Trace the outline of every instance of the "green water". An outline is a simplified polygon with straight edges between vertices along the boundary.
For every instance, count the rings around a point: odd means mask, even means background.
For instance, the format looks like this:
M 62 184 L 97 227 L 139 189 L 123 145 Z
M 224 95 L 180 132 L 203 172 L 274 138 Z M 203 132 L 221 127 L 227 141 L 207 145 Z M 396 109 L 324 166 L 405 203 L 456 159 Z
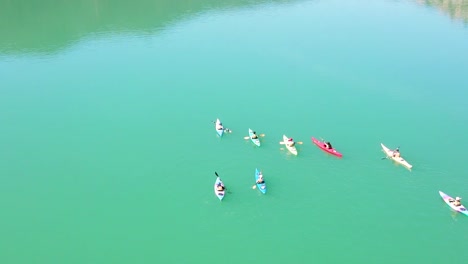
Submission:
M 430 5 L 422 5 L 415 1 L 181 1 L 76 1 L 58 4 L 54 1 L 22 3 L 0 0 L 0 263 L 390 263 L 464 263 L 468 241 L 468 217 L 451 211 L 438 194 L 440 190 L 468 201 L 466 158 L 468 114 L 468 29 L 465 23 Z M 402 154 L 414 167 L 411 171 L 382 158 L 381 142 L 392 148 L 400 146 Z M 310 143 L 310 136 L 327 138 L 345 156 L 341 159 L 327 155 Z M 278 143 L 284 134 L 303 142 L 296 157 L 288 154 Z M 216 170 L 230 191 L 221 203 L 212 192 Z M 262 169 L 269 189 L 265 196 L 253 189 L 255 168 Z M 249 128 L 265 134 L 260 149 L 243 139 Z M 219 117 L 233 133 L 217 138 L 212 121 Z

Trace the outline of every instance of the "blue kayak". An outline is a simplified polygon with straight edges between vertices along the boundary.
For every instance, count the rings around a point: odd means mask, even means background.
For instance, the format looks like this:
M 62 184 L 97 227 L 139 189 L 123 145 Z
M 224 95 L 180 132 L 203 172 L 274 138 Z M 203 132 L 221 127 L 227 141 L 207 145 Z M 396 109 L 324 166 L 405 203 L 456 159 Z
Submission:
M 251 140 L 255 145 L 260 146 L 260 141 L 258 137 L 258 136 L 257 134 L 257 138 L 253 138 L 254 133 L 253 133 L 254 131 L 249 128 L 249 136 Z
M 265 194 L 267 189 L 266 186 L 266 184 L 264 180 L 263 179 L 263 183 L 259 183 L 257 182 L 259 178 L 259 175 L 263 174 L 257 169 L 256 168 L 255 175 L 255 179 L 257 187 L 263 194 Z
M 224 131 L 224 127 L 222 125 L 221 121 L 218 119 L 217 119 L 215 124 L 215 128 L 217 133 L 220 137 L 222 136 Z M 218 129 L 219 128 L 221 129 Z

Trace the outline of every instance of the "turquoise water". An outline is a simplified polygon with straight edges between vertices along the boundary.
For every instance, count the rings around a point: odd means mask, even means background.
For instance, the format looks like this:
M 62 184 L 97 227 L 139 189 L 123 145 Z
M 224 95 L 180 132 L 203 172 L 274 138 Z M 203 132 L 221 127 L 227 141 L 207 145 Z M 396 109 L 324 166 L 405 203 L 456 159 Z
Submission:
M 0 258 L 2 263 L 250 263 L 418 263 L 464 262 L 468 241 L 468 217 L 453 212 L 440 198 L 438 191 L 468 199 L 464 150 L 467 142 L 468 36 L 466 25 L 436 9 L 410 1 L 332 1 L 194 1 L 183 3 L 139 1 L 131 2 L 76 1 L 56 6 L 51 1 L 27 7 L 7 1 L 0 2 L 6 9 L 0 28 L 0 193 L 1 219 Z M 402 154 L 413 166 L 412 172 L 383 158 L 380 142 L 392 148 L 400 146 Z M 311 143 L 310 136 L 327 138 L 345 156 L 341 159 L 327 155 Z M 296 157 L 288 154 L 279 143 L 283 134 L 303 142 Z M 229 190 L 222 203 L 212 194 L 216 170 Z M 266 196 L 253 189 L 255 168 L 261 168 L 269 188 Z M 265 134 L 260 149 L 245 139 L 249 128 Z M 233 133 L 217 138 L 212 121 L 219 117 Z

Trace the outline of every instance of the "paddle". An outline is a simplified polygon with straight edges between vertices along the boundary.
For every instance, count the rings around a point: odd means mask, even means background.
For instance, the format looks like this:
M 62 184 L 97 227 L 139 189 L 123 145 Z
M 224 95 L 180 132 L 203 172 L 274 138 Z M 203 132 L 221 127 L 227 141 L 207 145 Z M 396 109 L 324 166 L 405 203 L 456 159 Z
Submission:
M 326 142 L 326 140 L 324 138 L 320 137 L 321 140 L 324 145 Z
M 246 139 L 246 140 L 251 138 L 249 137 L 251 136 L 245 136 L 244 139 Z M 265 134 L 261 134 L 258 136 L 263 137 L 265 136 Z
M 321 137 L 320 138 L 321 140 L 324 145 L 326 144 L 324 143 L 327 143 L 325 139 Z M 334 148 L 329 148 L 332 149 Z
M 224 185 L 224 190 L 228 192 L 230 195 L 231 193 L 231 192 L 227 190 L 227 189 Z M 215 172 L 216 177 L 220 177 L 216 171 Z
M 381 158 L 381 160 L 388 159 L 390 157 L 388 156 Z M 399 146 L 395 149 L 398 149 L 398 151 L 400 147 Z
M 252 189 L 256 189 L 257 187 L 257 181 L 252 187 Z
M 299 141 L 300 142 L 294 142 L 297 144 L 301 144 L 302 146 L 303 142 Z M 278 143 L 280 144 L 286 144 L 282 141 L 280 142 Z
M 257 187 L 257 183 L 255 183 L 252 187 L 252 189 L 256 189 Z
M 233 133 L 231 132 L 233 131 L 228 128 L 224 128 L 224 130 L 223 128 L 224 132 L 229 133 Z M 215 124 L 217 123 L 215 121 L 210 121 Z

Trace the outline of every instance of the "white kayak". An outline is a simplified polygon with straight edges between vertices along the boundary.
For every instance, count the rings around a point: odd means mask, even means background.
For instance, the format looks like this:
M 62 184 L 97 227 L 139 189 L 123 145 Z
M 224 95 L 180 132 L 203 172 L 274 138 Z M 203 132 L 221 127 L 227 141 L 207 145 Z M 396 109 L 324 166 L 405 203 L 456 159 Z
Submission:
M 222 200 L 223 199 L 225 194 L 225 190 L 221 191 L 218 191 L 218 185 L 220 185 L 224 187 L 224 185 L 220 178 L 221 177 L 217 177 L 214 185 L 214 191 L 215 195 L 220 199 L 218 200 Z
M 224 131 L 224 127 L 222 125 L 220 120 L 218 119 L 220 118 L 218 118 L 215 123 L 215 128 L 217 133 L 220 137 L 222 136 Z M 218 130 L 218 125 L 221 128 L 219 129 Z
M 412 168 L 412 165 L 407 162 L 406 160 L 401 157 L 394 157 L 393 155 L 394 151 L 392 150 L 391 150 L 381 143 L 382 148 L 385 154 L 393 160 L 398 163 L 410 169 Z
M 441 191 L 439 191 L 439 193 L 443 200 L 454 210 L 463 214 L 468 215 L 468 211 L 467 210 L 463 205 L 457 206 L 454 205 L 453 202 L 455 199 L 446 194 Z
M 286 135 L 283 135 L 283 143 L 290 152 L 295 155 L 298 155 L 297 149 L 296 149 L 295 145 L 291 146 L 287 144 L 289 144 L 288 138 L 289 139 Z

